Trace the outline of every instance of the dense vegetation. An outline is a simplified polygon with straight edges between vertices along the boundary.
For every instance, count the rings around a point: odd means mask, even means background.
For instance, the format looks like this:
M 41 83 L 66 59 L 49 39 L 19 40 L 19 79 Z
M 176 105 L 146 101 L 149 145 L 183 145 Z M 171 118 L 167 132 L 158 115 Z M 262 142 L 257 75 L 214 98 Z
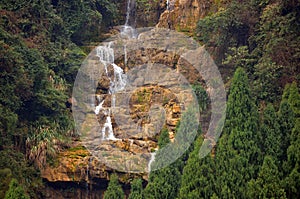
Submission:
M 0 178 L 1 185 L 0 198 L 20 198 L 37 197 L 36 192 L 41 183 L 37 169 L 41 168 L 55 156 L 56 152 L 67 144 L 70 137 L 76 136 L 73 130 L 73 122 L 68 101 L 71 95 L 71 88 L 79 67 L 86 54 L 78 45 L 88 42 L 102 40 L 103 32 L 117 21 L 117 7 L 114 1 L 100 0 L 92 1 L 83 1 L 35 0 L 27 1 L 19 0 L 15 1 L 5 0 L 0 3 L 1 16 L 0 21 L 0 143 Z
M 201 159 L 198 151 L 204 139 L 200 132 L 195 142 L 183 156 L 169 166 L 151 173 L 147 186 L 143 187 L 142 180 L 136 179 L 132 181 L 130 199 L 155 198 L 300 198 L 300 96 L 299 92 L 300 74 L 300 2 L 293 0 L 251 0 L 247 1 L 234 0 L 230 1 L 219 1 L 218 5 L 212 8 L 211 14 L 199 20 L 194 37 L 210 51 L 220 68 L 228 89 L 227 115 L 222 135 L 211 154 Z M 0 120 L 0 198 L 39 198 L 39 190 L 42 184 L 38 171 L 52 160 L 59 150 L 68 146 L 68 140 L 75 136 L 70 109 L 71 88 L 78 68 L 86 55 L 86 50 L 83 46 L 94 41 L 101 41 L 110 26 L 119 23 L 118 1 L 98 0 L 74 1 L 46 0 L 15 1 L 3 0 L 0 4 Z M 105 198 L 123 198 L 124 194 L 116 176 L 112 174 Z M 162 149 L 170 141 L 163 130 L 158 143 Z M 196 94 L 206 99 L 199 85 L 194 85 Z M 199 104 L 202 112 L 207 108 L 206 104 Z

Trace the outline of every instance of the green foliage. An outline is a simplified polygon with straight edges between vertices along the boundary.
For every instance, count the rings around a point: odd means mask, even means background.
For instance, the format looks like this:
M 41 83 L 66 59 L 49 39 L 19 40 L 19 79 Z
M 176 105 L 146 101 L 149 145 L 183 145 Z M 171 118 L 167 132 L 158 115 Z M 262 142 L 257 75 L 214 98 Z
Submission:
M 280 128 L 275 110 L 273 106 L 274 105 L 268 104 L 265 110 L 264 110 L 261 127 L 261 131 L 263 138 L 263 145 L 264 155 L 266 155 L 270 156 L 274 159 L 276 164 L 279 165 L 280 159 L 282 156 L 282 142 L 283 138 L 281 132 L 280 133 Z
M 290 142 L 291 140 L 291 144 L 289 147 L 287 151 L 287 155 L 288 161 L 287 159 L 286 169 L 288 173 L 284 181 L 285 188 L 288 198 L 299 198 L 300 194 L 299 195 L 300 179 L 300 121 L 299 117 L 296 121 L 295 126 L 292 132 Z
M 106 191 L 105 191 L 104 195 L 104 199 L 121 199 L 125 198 L 125 196 L 121 186 L 119 183 L 118 176 L 116 174 L 112 174 L 110 177 L 110 181 Z
M 299 78 L 299 68 L 297 64 L 299 60 L 299 17 L 299 2 L 295 4 L 293 8 L 289 7 L 289 6 L 295 3 L 289 2 L 288 11 L 282 0 L 272 2 L 268 2 L 262 11 L 255 34 L 248 40 L 255 45 L 252 54 L 257 58 L 258 62 L 255 73 L 256 85 L 258 91 L 258 96 L 261 100 L 274 101 L 278 101 L 279 94 L 285 84 Z
M 148 184 L 144 191 L 144 194 L 145 198 L 153 199 L 160 198 L 166 198 L 171 199 L 176 197 L 177 195 L 178 190 L 180 186 L 181 175 L 176 163 L 176 162 L 162 169 L 151 172 Z
M 156 153 L 155 160 L 151 166 L 151 168 L 160 168 L 157 170 L 150 172 L 148 184 L 144 190 L 144 197 L 149 199 L 164 198 L 170 198 L 168 199 L 176 198 L 180 187 L 181 175 L 182 165 L 183 167 L 182 157 L 181 157 L 171 164 L 161 169 L 162 162 L 171 161 L 165 158 L 172 156 L 178 156 L 178 151 L 183 149 L 180 147 L 176 147 L 178 144 L 170 143 L 169 134 L 167 129 L 163 129 L 158 141 L 159 149 Z M 167 144 L 171 144 L 172 148 L 167 151 L 162 151 Z M 175 142 L 181 137 L 176 135 Z M 189 117 L 186 112 L 184 117 Z M 184 122 L 187 122 L 183 117 Z M 180 133 L 185 134 L 185 131 Z M 177 130 L 176 134 L 179 132 Z
M 274 83 L 276 85 L 276 80 L 280 79 L 282 75 L 282 71 L 283 67 L 273 62 L 269 59 L 265 59 L 267 60 L 262 60 L 256 65 L 255 66 L 255 73 L 254 71 L 256 81 L 254 81 L 255 93 L 253 93 L 257 96 L 258 100 L 265 100 L 269 102 L 273 102 L 278 101 L 279 97 L 282 92 L 282 88 L 279 85 L 275 86 L 274 87 Z
M 225 9 L 221 9 L 217 12 L 205 17 L 202 19 L 200 19 L 197 25 L 196 34 L 199 40 L 205 44 L 209 48 L 213 48 L 213 54 L 217 56 L 217 63 L 220 63 L 226 53 L 230 47 L 235 47 L 243 45 L 247 43 L 248 32 L 250 28 L 251 19 L 255 16 L 251 13 L 253 9 L 249 9 L 249 3 L 241 4 L 237 1 L 233 1 L 229 3 Z
M 208 107 L 209 99 L 208 95 L 206 91 L 202 86 L 203 85 L 197 84 L 193 85 L 192 86 L 193 90 L 197 98 L 199 106 L 200 112 L 204 112 L 203 111 L 207 110 Z
M 229 93 L 227 105 L 227 115 L 222 136 L 219 141 L 216 149 L 215 162 L 215 183 L 211 182 L 208 184 L 216 184 L 214 190 L 210 193 L 212 197 L 213 191 L 219 198 L 246 198 L 246 194 L 247 182 L 254 177 L 258 169 L 258 165 L 261 161 L 261 151 L 259 145 L 261 137 L 258 127 L 258 112 L 254 102 L 254 100 L 250 90 L 247 76 L 244 70 L 240 68 L 238 68 L 235 73 L 232 81 Z
M 42 184 L 41 180 L 39 176 L 39 172 L 34 168 L 31 166 L 29 166 L 23 154 L 14 150 L 4 150 L 0 151 L 0 170 L 8 171 L 8 179 L 13 178 L 17 179 L 20 184 L 26 188 L 26 192 L 32 197 L 34 196 L 34 192 L 38 190 L 38 189 Z
M 226 65 L 226 69 L 228 70 L 231 68 L 235 70 L 239 67 L 240 67 L 244 68 L 248 75 L 249 75 L 253 74 L 254 70 L 254 66 L 256 63 L 257 62 L 254 56 L 250 54 L 248 46 L 241 46 L 239 47 L 230 47 L 222 64 Z
M 9 188 L 5 195 L 5 198 L 3 199 L 17 199 L 15 198 L 22 199 L 29 199 L 28 195 L 25 192 L 23 188 L 19 185 L 17 180 L 13 178 L 10 183 L 9 186 Z
M 265 156 L 263 164 L 258 174 L 258 178 L 255 180 L 252 179 L 249 183 L 249 190 L 248 195 L 249 193 L 250 198 L 277 198 L 282 199 L 286 198 L 285 190 L 281 187 L 280 182 L 278 169 L 276 165 L 275 161 L 272 157 L 268 156 Z
M 3 168 L 5 169 L 0 169 L 0 198 L 4 198 L 5 194 L 9 187 L 10 186 L 8 186 L 11 180 L 11 178 L 12 174 L 10 169 L 8 168 Z
M 160 148 L 164 148 L 162 147 L 166 146 L 169 142 L 170 144 L 169 133 L 167 128 L 163 128 L 160 135 L 158 142 L 159 149 Z
M 144 197 L 143 198 L 143 193 L 142 180 L 140 179 L 134 179 L 131 184 L 131 191 L 129 196 L 128 199 L 143 199 Z
M 248 78 L 244 70 L 240 68 L 238 68 L 235 73 L 232 81 L 228 97 L 226 119 L 224 132 L 229 134 L 229 141 L 232 145 L 233 149 L 237 150 L 237 152 L 249 160 L 249 161 L 254 163 L 257 159 L 258 152 L 258 148 L 257 143 L 260 139 L 258 131 L 258 111 L 253 98 L 252 94 L 250 90 Z
M 18 119 L 18 116 L 10 110 L 4 107 L 0 104 L 0 130 L 2 139 L 0 141 L 0 145 L 4 146 L 6 145 L 10 145 L 13 138 L 14 132 L 15 131 Z
M 154 7 L 152 6 L 155 6 L 158 1 L 159 0 L 150 0 L 152 1 L 146 0 L 136 0 L 137 8 L 145 12 L 149 12 L 150 9 Z
M 278 118 L 280 126 L 280 132 L 282 136 L 281 144 L 282 146 L 281 150 L 284 152 L 286 152 L 290 144 L 290 138 L 292 130 L 295 124 L 295 115 L 289 104 L 287 100 L 283 99 L 281 102 L 280 107 L 278 113 Z M 282 153 L 282 156 L 281 159 L 286 161 L 287 157 L 286 153 Z
M 296 82 L 294 82 L 289 86 L 287 88 L 288 90 L 286 91 L 288 96 L 288 102 L 290 105 L 296 117 L 300 117 L 300 97 L 299 90 L 297 86 Z
M 0 132 L 1 138 L 0 143 L 1 157 L 0 166 L 1 170 L 9 168 L 13 177 L 19 181 L 31 198 L 35 198 L 35 192 L 41 184 L 39 180 L 39 173 L 33 168 L 27 165 L 33 163 L 41 169 L 46 163 L 48 158 L 54 157 L 57 151 L 64 147 L 73 128 L 74 128 L 70 110 L 66 105 L 71 93 L 71 87 L 85 54 L 72 40 L 76 40 L 77 44 L 100 37 L 103 24 L 113 23 L 117 11 L 115 2 L 102 0 L 96 1 L 44 1 L 34 0 L 26 2 L 18 1 L 4 1 L 0 3 L 1 10 L 0 27 Z M 103 15 L 111 16 L 102 20 Z M 11 149 L 15 149 L 15 153 L 11 153 Z
M 196 140 L 194 149 L 189 156 L 189 158 L 183 170 L 181 185 L 179 193 L 178 198 L 182 198 L 186 199 L 191 198 L 191 199 L 198 198 L 209 198 L 213 195 L 214 189 L 214 163 L 212 157 L 209 155 L 204 158 L 200 159 L 199 153 L 200 147 L 203 141 L 204 140 L 200 137 Z
M 235 127 L 239 127 L 245 125 L 245 120 L 246 122 L 249 117 L 254 117 L 251 115 L 255 114 L 255 106 L 250 89 L 249 82 L 247 75 L 244 70 L 245 69 L 239 68 L 237 68 L 231 83 L 228 98 L 226 117 L 227 121 L 226 122 L 226 127 L 232 129 Z M 257 126 L 252 126 L 254 127 L 249 127 L 253 129 L 251 130 L 256 130 Z

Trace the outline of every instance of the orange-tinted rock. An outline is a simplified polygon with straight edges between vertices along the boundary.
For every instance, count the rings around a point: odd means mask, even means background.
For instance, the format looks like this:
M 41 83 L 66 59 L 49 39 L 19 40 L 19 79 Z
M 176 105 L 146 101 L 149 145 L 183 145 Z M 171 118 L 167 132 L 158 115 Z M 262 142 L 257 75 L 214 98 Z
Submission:
M 171 10 L 165 10 L 161 15 L 157 27 L 174 29 L 179 31 L 188 32 L 192 33 L 195 29 L 198 21 L 205 16 L 206 16 L 209 11 L 210 3 L 211 5 L 210 1 L 204 0 L 175 0 L 175 4 L 173 9 Z

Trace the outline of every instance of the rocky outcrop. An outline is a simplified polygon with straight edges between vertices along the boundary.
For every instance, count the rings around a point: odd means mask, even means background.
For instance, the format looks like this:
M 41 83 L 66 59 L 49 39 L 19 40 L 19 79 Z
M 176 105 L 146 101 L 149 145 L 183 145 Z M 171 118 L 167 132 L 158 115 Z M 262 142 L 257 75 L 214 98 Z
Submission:
M 198 20 L 202 18 L 208 14 L 211 4 L 212 4 L 210 0 L 170 0 L 170 2 L 173 2 L 173 6 L 163 12 L 160 17 L 157 27 L 174 29 L 179 31 L 192 33 L 194 29 L 195 30 Z
M 209 13 L 213 3 L 211 0 L 151 0 L 147 1 L 136 1 L 136 6 L 135 4 L 134 10 L 131 14 L 131 19 L 135 19 L 129 24 L 136 27 L 150 27 L 157 26 L 157 27 L 174 29 L 179 31 L 188 32 L 192 33 L 192 32 L 196 27 L 196 25 L 199 19 L 204 17 Z M 124 20 L 126 17 L 126 10 L 128 1 L 123 1 L 118 4 Z M 125 21 L 120 24 L 125 23 Z
M 103 73 L 98 80 L 96 92 L 90 96 L 94 98 L 97 106 L 103 101 L 103 110 L 110 108 L 113 112 L 117 112 L 118 119 L 112 113 L 111 122 L 116 139 L 102 141 L 101 134 L 97 134 L 91 131 L 96 125 L 103 129 L 107 115 L 102 112 L 96 115 L 92 110 L 81 117 L 86 119 L 82 124 L 83 133 L 85 136 L 81 143 L 76 141 L 70 149 L 61 152 L 51 165 L 49 163 L 42 171 L 42 177 L 49 182 L 65 182 L 84 183 L 91 185 L 108 181 L 110 173 L 118 171 L 121 182 L 126 184 L 133 178 L 137 176 L 142 176 L 146 181 L 148 177 L 147 165 L 151 157 L 150 153 L 157 149 L 157 140 L 159 136 L 160 130 L 164 127 L 168 129 L 170 139 L 173 140 L 175 136 L 175 127 L 178 122 L 182 112 L 186 107 L 180 103 L 180 99 L 192 99 L 191 93 L 186 90 L 179 87 L 177 81 L 180 73 L 190 83 L 201 82 L 204 84 L 202 79 L 199 75 L 198 71 L 185 60 L 175 53 L 166 49 L 137 48 L 137 49 L 126 54 L 126 63 L 124 62 L 125 56 L 116 56 L 115 63 L 125 71 L 125 73 L 130 72 L 130 75 L 134 80 L 130 83 L 137 86 L 144 85 L 130 93 L 125 91 L 115 95 L 116 102 L 112 109 L 112 97 L 109 91 L 110 83 L 114 73 L 112 64 L 107 66 L 107 73 Z M 160 16 L 159 27 L 165 27 L 184 30 L 185 29 L 190 30 L 194 29 L 199 18 L 204 16 L 209 3 L 198 0 L 177 0 L 172 9 L 167 10 Z M 156 6 L 152 14 L 146 15 L 137 9 L 137 24 L 143 24 L 148 20 L 153 22 L 156 15 L 162 9 L 166 9 L 165 2 L 160 1 Z M 88 60 L 91 69 L 99 68 L 99 58 L 95 56 L 95 51 L 88 55 L 94 58 Z M 153 67 L 153 76 L 147 76 L 147 78 L 143 75 L 149 72 L 145 65 Z M 175 74 L 160 76 L 165 70 L 176 71 Z M 143 130 L 137 133 L 127 121 L 132 121 L 136 126 L 135 130 L 139 128 Z M 129 107 L 124 107 L 126 105 L 127 98 Z M 119 172 L 125 169 L 130 172 Z M 89 146 L 87 150 L 82 145 Z M 163 120 L 159 117 L 165 117 Z M 131 171 L 140 171 L 135 173 Z
M 41 170 L 41 176 L 49 182 L 69 182 L 80 183 L 84 182 L 90 184 L 96 184 L 100 179 L 104 182 L 109 180 L 109 174 L 116 171 L 103 163 L 102 163 L 95 157 L 91 156 L 91 153 L 84 147 L 80 145 L 80 142 L 74 142 L 72 147 L 66 150 L 59 153 L 52 163 L 47 165 L 44 169 Z M 135 151 L 136 146 L 140 146 L 144 143 L 139 142 L 133 143 L 130 147 L 130 144 L 126 140 L 123 142 L 118 142 L 114 145 L 119 149 L 118 151 L 124 150 Z M 147 179 L 147 174 L 134 174 L 118 172 L 120 179 L 121 183 L 129 183 L 129 180 L 137 176 L 141 176 L 145 179 Z M 107 146 L 102 146 L 107 148 L 108 150 L 112 150 L 112 147 Z

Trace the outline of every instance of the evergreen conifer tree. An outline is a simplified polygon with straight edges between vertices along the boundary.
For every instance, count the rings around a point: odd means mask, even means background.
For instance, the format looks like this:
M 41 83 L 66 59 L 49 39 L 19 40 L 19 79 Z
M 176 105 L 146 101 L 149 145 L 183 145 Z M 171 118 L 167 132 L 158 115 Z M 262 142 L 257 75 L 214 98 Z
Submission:
M 118 176 L 116 174 L 112 174 L 110 177 L 110 181 L 108 185 L 108 187 L 104 194 L 104 199 L 124 199 L 125 197 L 124 193 L 120 184 L 119 185 Z
M 282 150 L 282 136 L 280 130 L 280 128 L 275 110 L 272 104 L 268 104 L 263 114 L 263 118 L 261 126 L 261 130 L 263 137 L 263 145 L 264 155 L 268 155 L 273 157 L 277 165 L 279 165 L 280 159 L 281 158 L 283 153 Z
M 248 195 L 250 198 L 272 198 L 285 199 L 286 195 L 284 190 L 281 186 L 280 183 L 279 172 L 274 159 L 270 156 L 265 156 L 263 164 L 261 168 L 260 169 L 258 177 L 256 180 L 252 179 L 248 184 L 249 184 L 249 188 Z
M 143 198 L 143 193 L 142 180 L 140 179 L 134 179 L 131 184 L 131 192 L 128 199 L 143 199 L 144 197 Z
M 247 186 L 247 182 L 256 175 L 261 159 L 261 151 L 259 145 L 261 137 L 258 127 L 258 111 L 251 93 L 247 75 L 242 68 L 238 68 L 235 73 L 232 81 L 229 93 L 227 105 L 227 112 L 225 124 L 222 136 L 219 141 L 216 150 L 215 165 L 216 175 L 215 184 L 216 182 L 215 191 L 216 195 L 221 198 L 245 198 L 246 196 L 245 190 Z
M 214 169 L 213 160 L 210 154 L 200 160 L 199 151 L 200 147 L 203 141 L 204 140 L 200 137 L 194 142 L 194 149 L 191 153 L 185 167 L 184 166 L 182 177 L 181 185 L 178 198 L 183 199 L 206 198 L 210 198 L 214 193 L 214 177 L 215 173 Z
M 299 190 L 300 184 L 300 118 L 298 118 L 296 122 L 295 126 L 292 132 L 291 139 L 291 144 L 288 149 L 287 152 L 287 158 L 288 158 L 286 166 L 288 171 L 288 173 L 284 181 L 285 188 L 288 198 L 299 198 L 300 196 Z

